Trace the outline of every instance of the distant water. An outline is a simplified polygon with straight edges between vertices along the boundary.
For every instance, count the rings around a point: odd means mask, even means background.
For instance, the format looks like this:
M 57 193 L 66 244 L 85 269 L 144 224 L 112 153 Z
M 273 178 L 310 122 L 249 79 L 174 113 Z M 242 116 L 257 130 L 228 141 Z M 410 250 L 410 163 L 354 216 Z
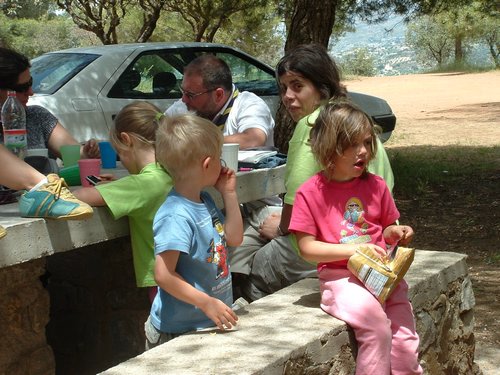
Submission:
M 384 76 L 409 74 L 422 72 L 428 69 L 417 62 L 415 57 L 415 53 L 410 46 L 405 43 L 406 24 L 402 21 L 402 17 L 394 17 L 380 24 L 368 24 L 360 22 L 355 25 L 356 31 L 347 34 L 338 40 L 334 47 L 330 51 L 333 57 L 340 60 L 347 54 L 354 49 L 362 47 L 367 48 L 375 62 L 376 74 Z M 487 65 L 491 63 L 486 46 L 475 46 L 471 49 L 469 57 L 470 62 L 480 65 Z

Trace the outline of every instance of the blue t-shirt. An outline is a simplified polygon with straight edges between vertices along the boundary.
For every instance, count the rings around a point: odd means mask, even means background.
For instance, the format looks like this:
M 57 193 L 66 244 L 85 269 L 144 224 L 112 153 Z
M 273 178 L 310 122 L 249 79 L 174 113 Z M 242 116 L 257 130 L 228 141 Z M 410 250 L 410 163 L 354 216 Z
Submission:
M 224 217 L 208 193 L 202 192 L 201 196 L 203 203 L 195 203 L 183 197 L 172 189 L 164 203 L 160 207 L 156 214 L 153 225 L 155 248 L 155 256 L 165 251 L 180 251 L 176 271 L 187 282 L 199 290 L 232 306 L 232 294 L 231 277 L 227 260 L 227 248 L 223 227 Z M 159 330 L 166 333 L 182 333 L 215 325 L 199 308 L 177 299 L 160 288 L 158 293 L 153 302 L 150 315 L 152 324 Z

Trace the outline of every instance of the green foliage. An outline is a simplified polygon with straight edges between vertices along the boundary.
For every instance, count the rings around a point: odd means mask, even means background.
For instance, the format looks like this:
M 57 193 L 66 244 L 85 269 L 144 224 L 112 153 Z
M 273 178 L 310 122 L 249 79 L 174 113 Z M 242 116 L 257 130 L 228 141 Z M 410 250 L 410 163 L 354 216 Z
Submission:
M 467 66 L 467 53 L 473 43 L 480 43 L 488 45 L 492 59 L 498 68 L 499 64 L 499 44 L 500 24 L 496 16 L 485 10 L 480 1 L 475 1 L 469 5 L 433 15 L 420 17 L 409 23 L 406 36 L 406 42 L 416 50 L 417 58 L 423 65 L 433 66 L 437 63 L 439 70 L 444 66 L 459 65 Z M 453 55 L 453 63 L 451 60 Z
M 339 62 L 343 75 L 366 76 L 374 76 L 376 72 L 374 61 L 374 59 L 367 48 L 363 47 L 364 48 L 356 48 L 350 51 L 342 58 Z
M 471 64 L 466 61 L 461 61 L 459 62 L 451 62 L 428 70 L 427 73 L 443 73 L 454 72 L 475 73 L 490 71 L 492 66 L 480 66 Z
M 274 5 L 268 4 L 267 6 L 259 8 L 259 7 L 243 11 L 235 14 L 223 25 L 214 38 L 214 42 L 226 44 L 236 47 L 244 51 L 273 66 L 274 66 L 282 55 L 286 36 L 280 30 L 280 24 L 281 20 L 274 9 Z
M 280 29 L 281 19 L 271 3 L 263 7 L 257 7 L 240 11 L 229 16 L 217 31 L 212 42 L 234 46 L 254 56 L 271 65 L 275 64 L 282 54 L 285 37 Z M 156 42 L 194 41 L 194 36 L 190 24 L 176 13 L 168 12 L 163 12 L 157 23 L 156 28 L 149 41 Z M 128 12 L 118 29 L 118 38 L 122 43 L 133 42 L 142 24 L 142 12 L 138 10 L 133 10 Z
M 46 16 L 52 4 L 52 0 L 4 0 L 0 2 L 0 8 L 1 12 L 10 18 L 27 18 L 38 19 Z
M 417 60 L 423 65 L 429 67 L 437 65 L 442 65 L 448 61 L 452 54 L 453 48 L 453 40 L 446 31 L 442 24 L 435 21 L 433 17 L 429 16 L 423 16 L 409 23 L 406 34 L 406 43 L 415 49 Z
M 85 34 L 78 30 L 70 19 L 63 17 L 56 17 L 52 19 L 40 19 L 42 20 L 27 19 L 11 20 L 0 14 L 0 34 L 2 37 L 0 43 L 21 53 L 31 58 L 38 56 L 46 52 L 62 49 L 80 46 L 85 41 L 90 41 L 88 34 Z
M 0 13 L 0 47 L 6 47 L 8 48 L 12 46 L 12 43 L 13 37 L 10 31 L 10 21 L 4 14 Z

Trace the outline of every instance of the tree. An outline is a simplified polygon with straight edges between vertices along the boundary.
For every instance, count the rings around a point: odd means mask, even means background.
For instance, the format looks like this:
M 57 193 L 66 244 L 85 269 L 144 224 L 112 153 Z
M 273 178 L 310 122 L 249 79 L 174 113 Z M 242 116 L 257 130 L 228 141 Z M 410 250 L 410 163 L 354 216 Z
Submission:
M 282 49 L 286 38 L 281 26 L 281 20 L 274 4 L 269 3 L 264 7 L 254 8 L 235 13 L 218 31 L 213 41 L 216 42 L 230 45 L 234 45 L 255 57 L 273 66 L 276 64 L 282 53 Z
M 114 44 L 118 43 L 117 34 L 117 28 L 126 13 L 127 7 L 131 4 L 132 0 L 56 0 L 59 7 L 67 12 L 71 17 L 76 25 L 82 29 L 92 32 L 100 39 L 103 44 Z
M 473 43 L 482 42 L 489 46 L 492 58 L 497 66 L 499 41 L 498 36 L 500 26 L 494 14 L 485 9 L 479 0 L 469 5 L 443 12 L 438 14 L 421 17 L 410 23 L 407 32 L 407 42 L 417 50 L 417 56 L 422 61 L 433 59 L 441 66 L 454 52 L 454 63 L 459 65 L 465 62 L 468 50 Z
M 56 16 L 50 18 L 46 17 L 37 20 L 28 18 L 24 19 L 10 19 L 0 13 L 0 46 L 11 48 L 31 58 L 35 57 L 47 52 L 57 50 L 80 46 L 83 41 L 97 42 L 98 41 L 89 39 L 94 35 L 77 28 L 74 24 L 68 17 Z
M 166 7 L 169 11 L 177 13 L 191 26 L 193 33 L 193 41 L 199 41 L 212 42 L 218 30 L 225 25 L 229 21 L 230 17 L 236 13 L 246 11 L 265 6 L 267 0 L 185 0 L 181 1 L 177 0 L 165 0 Z
M 118 36 L 121 32 L 117 29 L 128 13 L 140 7 L 142 16 L 142 23 L 134 42 L 147 42 L 153 34 L 160 18 L 165 11 L 178 14 L 186 22 L 190 25 L 192 32 L 188 40 L 212 42 L 219 28 L 224 26 L 235 13 L 254 10 L 267 4 L 267 0 L 218 0 L 214 1 L 206 0 L 79 0 L 56 0 L 59 7 L 67 12 L 78 27 L 96 34 L 103 44 L 115 44 L 119 42 Z
M 0 2 L 0 9 L 4 14 L 10 18 L 28 18 L 37 19 L 41 17 L 46 16 L 51 6 L 52 0 L 4 0 Z
M 361 48 L 357 48 L 350 50 L 348 54 L 339 62 L 343 75 L 373 76 L 375 75 L 375 70 L 374 59 L 371 55 L 367 47 L 363 47 Z
M 500 23 L 498 22 L 498 18 L 488 16 L 483 18 L 480 24 L 480 28 L 479 33 L 480 38 L 485 41 L 488 46 L 492 59 L 497 69 L 500 68 Z
M 159 17 L 160 19 L 161 12 L 164 7 L 165 1 L 145 0 L 139 0 L 139 5 L 143 12 L 143 19 L 142 26 L 136 39 L 137 42 L 147 42 L 153 33 L 156 27 Z
M 452 46 L 453 40 L 442 25 L 434 21 L 434 19 L 430 16 L 423 16 L 414 21 L 409 23 L 406 34 L 406 42 L 415 49 L 417 60 L 423 64 L 423 65 L 430 66 L 434 65 L 434 62 L 441 66 L 448 60 L 451 55 L 453 47 Z

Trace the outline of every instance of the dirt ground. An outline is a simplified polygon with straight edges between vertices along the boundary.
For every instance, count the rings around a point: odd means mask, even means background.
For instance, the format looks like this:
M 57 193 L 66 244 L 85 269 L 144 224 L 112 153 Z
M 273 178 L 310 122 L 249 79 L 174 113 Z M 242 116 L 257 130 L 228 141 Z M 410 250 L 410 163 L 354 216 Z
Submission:
M 485 173 L 474 179 L 467 176 L 458 179 L 453 189 L 436 186 L 431 187 L 431 191 L 417 202 L 395 198 L 405 222 L 414 228 L 416 235 L 413 245 L 419 249 L 452 251 L 466 254 L 476 300 L 475 317 L 476 359 L 485 374 L 497 373 L 500 362 L 500 289 L 498 285 L 500 270 L 500 151 L 496 151 L 492 160 L 484 160 L 491 165 Z M 482 146 L 500 146 L 500 71 L 469 74 L 456 73 L 364 78 L 346 81 L 347 89 L 381 97 L 389 103 L 397 117 L 397 125 L 390 140 L 385 144 L 388 149 L 427 146 L 444 147 L 452 145 L 462 146 L 470 152 L 471 148 Z

